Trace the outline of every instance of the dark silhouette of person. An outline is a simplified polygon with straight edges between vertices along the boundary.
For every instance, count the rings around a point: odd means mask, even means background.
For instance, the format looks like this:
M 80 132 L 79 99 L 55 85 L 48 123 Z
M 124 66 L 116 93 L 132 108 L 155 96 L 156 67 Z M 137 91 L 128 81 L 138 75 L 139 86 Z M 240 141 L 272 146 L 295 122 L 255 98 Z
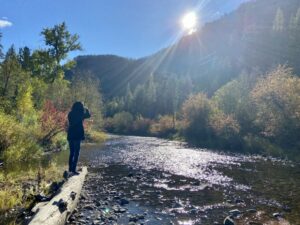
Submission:
M 69 164 L 69 172 L 71 172 L 75 174 L 79 174 L 76 170 L 79 154 L 81 141 L 85 139 L 84 129 L 83 124 L 84 119 L 92 117 L 91 116 L 89 110 L 85 108 L 82 102 L 75 102 L 73 105 L 71 110 L 68 115 L 68 121 L 69 123 L 67 137 L 69 144 L 70 149 Z

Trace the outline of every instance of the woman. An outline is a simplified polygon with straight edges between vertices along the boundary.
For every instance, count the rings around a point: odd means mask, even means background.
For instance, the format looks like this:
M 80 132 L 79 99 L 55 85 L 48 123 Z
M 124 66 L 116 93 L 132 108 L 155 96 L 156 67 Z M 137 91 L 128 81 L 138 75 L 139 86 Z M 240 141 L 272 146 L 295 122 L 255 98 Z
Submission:
M 70 149 L 69 164 L 69 172 L 71 172 L 75 174 L 79 174 L 76 170 L 80 149 L 80 145 L 81 141 L 85 139 L 84 133 L 83 120 L 87 118 L 90 118 L 90 114 L 88 109 L 83 107 L 83 103 L 79 102 L 75 102 L 73 105 L 71 110 L 68 115 L 68 122 L 69 122 L 67 139 L 68 139 Z

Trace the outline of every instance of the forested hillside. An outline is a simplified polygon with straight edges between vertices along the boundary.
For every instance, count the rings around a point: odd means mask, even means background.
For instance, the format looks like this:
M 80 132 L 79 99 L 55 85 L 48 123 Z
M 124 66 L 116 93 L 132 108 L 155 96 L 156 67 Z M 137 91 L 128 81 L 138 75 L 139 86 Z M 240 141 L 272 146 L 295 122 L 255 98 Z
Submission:
M 155 54 L 142 59 L 134 60 L 111 55 L 103 56 L 81 56 L 76 58 L 77 65 L 74 70 L 84 71 L 89 70 L 102 80 L 102 88 L 104 95 L 109 97 L 116 96 L 123 94 L 126 89 L 126 85 L 121 85 L 116 89 L 117 84 L 125 84 L 129 82 L 132 88 L 135 88 L 138 83 L 144 83 L 152 73 L 158 80 L 166 77 L 191 79 L 194 85 L 193 91 L 204 91 L 211 94 L 224 84 L 239 75 L 244 71 L 250 72 L 254 70 L 265 72 L 275 67 L 280 64 L 291 66 L 294 70 L 296 74 L 300 74 L 300 67 L 298 61 L 300 53 L 300 48 L 298 44 L 300 37 L 299 30 L 300 6 L 300 2 L 296 0 L 280 1 L 282 0 L 255 0 L 241 5 L 239 9 L 214 21 L 207 24 L 196 33 L 184 37 L 172 46 L 162 50 Z
M 129 82 L 135 84 L 144 82 L 146 78 L 145 76 L 141 76 L 141 74 L 151 74 L 151 66 L 147 67 L 141 66 L 145 63 L 146 59 L 141 59 L 137 60 L 111 55 L 101 55 L 97 56 L 79 56 L 75 58 L 76 64 L 74 69 L 66 73 L 67 78 L 71 78 L 74 73 L 84 73 L 88 71 L 95 75 L 97 77 L 101 79 L 102 86 L 102 91 L 109 99 L 117 95 L 123 93 L 119 90 L 126 90 L 126 83 Z
M 74 59 L 77 63 L 76 67 L 67 73 L 70 78 L 73 74 L 88 71 L 100 79 L 105 102 L 106 129 L 113 132 L 165 136 L 178 135 L 203 146 L 233 149 L 239 151 L 267 152 L 279 155 L 291 148 L 294 153 L 299 146 L 297 138 L 299 131 L 299 80 L 300 68 L 299 64 L 300 50 L 300 2 L 296 0 L 283 1 L 279 0 L 258 0 L 244 3 L 235 11 L 205 25 L 195 33 L 182 37 L 177 43 L 150 56 L 140 59 L 128 59 L 116 56 L 81 56 Z

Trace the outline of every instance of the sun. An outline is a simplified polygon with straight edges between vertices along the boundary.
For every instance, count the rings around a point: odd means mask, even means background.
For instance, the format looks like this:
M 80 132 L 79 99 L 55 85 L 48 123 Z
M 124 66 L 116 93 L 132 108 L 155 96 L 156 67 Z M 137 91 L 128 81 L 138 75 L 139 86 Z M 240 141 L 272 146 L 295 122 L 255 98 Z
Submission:
M 197 24 L 198 20 L 197 15 L 195 12 L 189 12 L 183 16 L 181 22 L 182 28 L 186 31 L 187 31 L 188 34 L 191 34 L 195 32 L 196 30 Z

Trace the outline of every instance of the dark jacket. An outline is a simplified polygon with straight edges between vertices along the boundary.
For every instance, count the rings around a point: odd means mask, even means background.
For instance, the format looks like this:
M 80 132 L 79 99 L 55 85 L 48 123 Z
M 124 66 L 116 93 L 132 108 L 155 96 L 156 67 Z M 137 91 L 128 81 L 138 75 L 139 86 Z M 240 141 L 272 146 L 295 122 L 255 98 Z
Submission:
M 67 139 L 70 140 L 83 140 L 85 139 L 83 123 L 83 120 L 91 117 L 89 112 L 88 109 L 85 109 L 84 112 L 82 112 L 70 111 L 68 115 L 68 122 L 69 122 Z

